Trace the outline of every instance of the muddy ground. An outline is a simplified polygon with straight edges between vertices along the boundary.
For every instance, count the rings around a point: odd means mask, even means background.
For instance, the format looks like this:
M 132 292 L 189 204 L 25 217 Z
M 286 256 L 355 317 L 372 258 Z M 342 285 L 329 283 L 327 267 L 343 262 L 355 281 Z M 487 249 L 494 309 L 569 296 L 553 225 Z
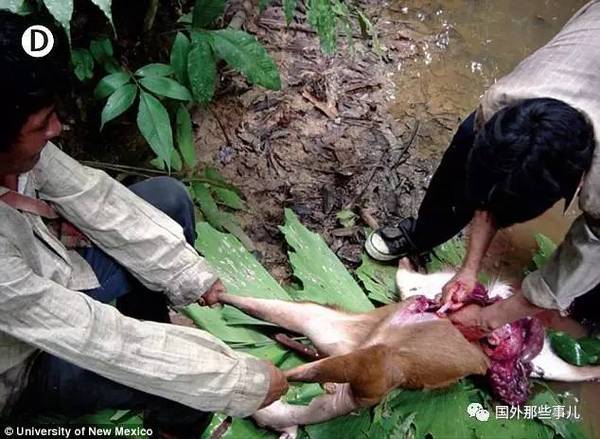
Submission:
M 285 207 L 292 208 L 306 225 L 323 236 L 341 259 L 352 267 L 359 262 L 365 236 L 364 227 L 390 223 L 415 213 L 440 155 L 427 152 L 432 139 L 449 138 L 459 118 L 444 111 L 444 99 L 429 104 L 428 119 L 421 119 L 421 113 L 407 110 L 398 111 L 402 104 L 402 90 L 397 90 L 394 80 L 399 63 L 409 63 L 431 54 L 431 47 L 435 49 L 441 34 L 419 33 L 411 22 L 391 22 L 389 6 L 378 2 L 362 4 L 379 31 L 380 53 L 374 50 L 373 44 L 355 35 L 351 48 L 344 37 L 340 37 L 338 53 L 330 57 L 323 53 L 313 32 L 304 24 L 295 23 L 287 29 L 280 8 L 270 8 L 260 15 L 249 15 L 244 27 L 263 42 L 279 66 L 283 84 L 282 91 L 275 92 L 247 86 L 244 81 L 231 71 L 223 74 L 224 89 L 209 110 L 196 112 L 198 154 L 204 164 L 215 166 L 244 193 L 249 210 L 239 215 L 245 229 L 258 248 L 262 261 L 278 279 L 285 279 L 288 275 L 287 258 L 277 226 L 281 224 Z M 335 215 L 343 209 L 351 209 L 357 216 L 354 226 L 344 228 Z M 390 111 L 392 105 L 403 117 L 394 117 Z

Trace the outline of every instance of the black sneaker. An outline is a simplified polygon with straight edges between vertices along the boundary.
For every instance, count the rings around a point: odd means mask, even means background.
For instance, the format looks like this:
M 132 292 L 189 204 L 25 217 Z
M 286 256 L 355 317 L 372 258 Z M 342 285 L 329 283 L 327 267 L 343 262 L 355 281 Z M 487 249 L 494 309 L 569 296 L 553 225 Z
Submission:
M 379 229 L 371 233 L 367 238 L 365 244 L 365 249 L 369 256 L 378 261 L 389 261 L 401 258 L 417 251 L 410 237 L 416 222 L 414 218 L 406 218 L 400 222 L 397 226 L 387 226 Z

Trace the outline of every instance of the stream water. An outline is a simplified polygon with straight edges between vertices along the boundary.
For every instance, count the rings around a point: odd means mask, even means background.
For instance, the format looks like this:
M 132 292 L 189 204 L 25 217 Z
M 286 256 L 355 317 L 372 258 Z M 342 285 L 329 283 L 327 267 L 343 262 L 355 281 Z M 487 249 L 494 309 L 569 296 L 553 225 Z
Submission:
M 437 158 L 441 156 L 460 120 L 474 110 L 480 96 L 490 85 L 509 72 L 523 59 L 550 39 L 561 27 L 588 0 L 459 0 L 427 1 L 392 1 L 389 5 L 389 21 L 402 25 L 398 36 L 407 43 L 402 48 L 410 55 L 398 64 L 394 81 L 397 87 L 391 112 L 398 118 L 413 118 L 420 122 L 419 135 L 416 144 L 416 154 L 426 159 Z M 563 203 L 559 203 L 540 218 L 509 228 L 496 237 L 486 264 L 487 269 L 505 279 L 517 279 L 530 259 L 535 248 L 534 233 L 543 233 L 557 242 L 561 240 L 578 212 L 563 213 Z M 556 390 L 569 392 L 578 399 L 584 425 L 590 438 L 600 437 L 600 383 L 557 385 Z

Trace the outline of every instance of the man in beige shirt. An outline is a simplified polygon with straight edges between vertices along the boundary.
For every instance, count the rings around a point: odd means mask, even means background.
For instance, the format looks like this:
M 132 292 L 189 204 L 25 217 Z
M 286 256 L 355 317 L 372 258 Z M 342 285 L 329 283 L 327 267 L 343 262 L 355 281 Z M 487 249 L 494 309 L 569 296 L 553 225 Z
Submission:
M 32 21 L 0 10 L 0 206 L 0 414 L 4 417 L 24 411 L 60 413 L 73 416 L 107 408 L 143 409 L 150 424 L 177 437 L 197 437 L 210 412 L 217 411 L 243 418 L 282 396 L 288 385 L 281 371 L 269 363 L 235 351 L 202 330 L 168 324 L 168 306 L 179 307 L 198 301 L 205 292 L 224 288 L 213 271 L 192 246 L 194 235 L 193 207 L 183 185 L 169 178 L 152 179 L 127 188 L 100 171 L 83 166 L 48 141 L 62 132 L 54 105 L 65 76 L 59 43 L 47 57 L 31 58 L 21 49 L 21 36 Z M 78 245 L 90 240 L 88 248 L 69 248 L 75 237 Z M 116 299 L 116 307 L 107 304 Z
M 562 198 L 569 204 L 581 187 L 579 202 L 583 213 L 576 221 L 548 264 L 542 269 L 528 275 L 514 296 L 483 309 L 475 306 L 464 307 L 450 316 L 457 324 L 482 334 L 511 321 L 549 309 L 568 313 L 574 301 L 585 306 L 574 307 L 589 311 L 585 316 L 600 320 L 600 179 L 600 107 L 600 1 L 594 0 L 582 7 L 553 39 L 518 65 L 514 71 L 494 84 L 482 97 L 479 108 L 462 123 L 432 179 L 416 220 L 406 219 L 396 227 L 387 227 L 372 234 L 366 242 L 367 251 L 377 259 L 391 259 L 405 255 L 424 253 L 455 235 L 470 222 L 471 228 L 468 250 L 462 267 L 457 274 L 443 289 L 443 301 L 450 310 L 461 308 L 463 299 L 474 287 L 480 264 L 497 229 L 535 218 Z

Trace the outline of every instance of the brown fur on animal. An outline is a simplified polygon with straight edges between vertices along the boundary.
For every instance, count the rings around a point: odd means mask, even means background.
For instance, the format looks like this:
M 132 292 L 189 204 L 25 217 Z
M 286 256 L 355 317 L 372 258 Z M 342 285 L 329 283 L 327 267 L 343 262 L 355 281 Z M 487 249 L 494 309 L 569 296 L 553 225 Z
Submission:
M 321 421 L 345 414 L 357 408 L 376 405 L 391 390 L 399 387 L 410 388 L 436 388 L 446 386 L 467 375 L 485 373 L 489 365 L 488 358 L 478 346 L 467 341 L 457 329 L 447 320 L 433 317 L 402 320 L 413 300 L 385 306 L 366 313 L 348 313 L 312 303 L 299 303 L 276 300 L 259 299 L 223 294 L 218 299 L 221 303 L 230 304 L 253 316 L 272 322 L 289 330 L 308 336 L 319 351 L 328 357 L 284 372 L 290 381 L 348 383 L 340 388 L 338 395 L 325 395 L 315 399 L 309 406 L 291 407 L 279 402 L 258 412 L 256 417 L 259 421 L 275 428 Z

